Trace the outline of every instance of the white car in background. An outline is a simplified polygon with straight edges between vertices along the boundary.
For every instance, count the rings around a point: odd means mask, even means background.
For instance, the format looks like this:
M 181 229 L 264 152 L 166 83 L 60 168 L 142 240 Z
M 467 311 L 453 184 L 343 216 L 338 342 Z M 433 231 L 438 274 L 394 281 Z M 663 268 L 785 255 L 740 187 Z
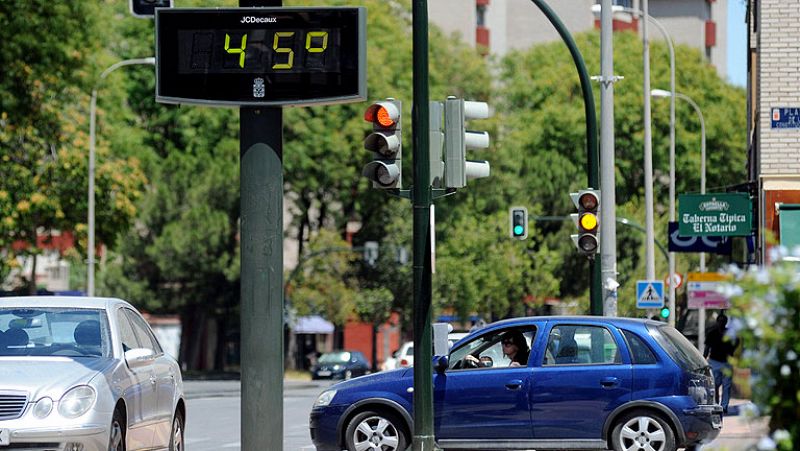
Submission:
M 159 450 L 184 451 L 184 431 L 186 415 L 182 378 L 178 363 L 164 352 L 145 320 L 130 304 L 122 300 L 101 298 L 40 296 L 0 298 L 0 449 L 110 451 Z
M 383 370 L 389 370 L 393 369 L 413 366 L 414 358 L 414 348 L 413 341 L 407 341 L 390 357 L 386 359 L 383 366 Z M 452 332 L 448 334 L 448 344 L 450 348 L 458 341 L 469 334 L 468 332 Z

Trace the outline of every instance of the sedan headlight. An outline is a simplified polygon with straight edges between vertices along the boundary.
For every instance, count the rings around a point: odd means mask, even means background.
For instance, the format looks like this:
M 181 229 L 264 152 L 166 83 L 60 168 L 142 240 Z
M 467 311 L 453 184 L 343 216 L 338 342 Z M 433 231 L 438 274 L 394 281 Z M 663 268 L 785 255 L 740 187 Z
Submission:
M 43 419 L 47 417 L 51 412 L 53 407 L 53 403 L 52 399 L 48 397 L 44 397 L 37 401 L 34 405 L 32 412 L 35 417 L 39 419 Z
M 312 408 L 323 407 L 328 406 L 334 398 L 338 390 L 328 390 L 319 395 Z
M 96 399 L 96 392 L 91 386 L 83 385 L 71 389 L 60 399 L 58 407 L 58 412 L 63 416 L 70 419 L 79 417 L 87 412 L 92 406 Z

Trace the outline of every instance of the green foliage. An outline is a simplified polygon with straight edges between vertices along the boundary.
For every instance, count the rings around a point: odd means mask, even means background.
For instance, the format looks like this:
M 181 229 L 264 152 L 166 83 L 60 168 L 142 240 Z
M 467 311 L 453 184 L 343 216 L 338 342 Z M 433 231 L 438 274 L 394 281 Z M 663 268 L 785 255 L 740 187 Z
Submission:
M 800 441 L 800 273 L 796 262 L 788 262 L 771 268 L 744 272 L 734 269 L 735 284 L 728 287 L 729 293 L 734 295 L 730 329 L 741 338 L 744 344 L 744 351 L 738 365 L 752 369 L 753 374 L 751 378 L 753 400 L 763 413 L 770 416 L 769 423 L 772 439 L 780 450 L 793 450 Z
M 4 40 L 0 50 L 0 67 L 4 68 L 0 81 L 0 247 L 6 250 L 4 262 L 0 262 L 0 274 L 16 263 L 16 255 L 23 257 L 41 252 L 36 246 L 35 236 L 49 233 L 55 230 L 76 232 L 79 246 L 85 248 L 87 206 L 88 103 L 90 90 L 97 84 L 98 64 L 104 64 L 99 16 L 102 9 L 85 2 L 60 2 L 12 0 L 0 3 L 0 27 L 4 32 Z M 99 242 L 113 244 L 118 233 L 127 228 L 137 212 L 135 205 L 145 179 L 138 160 L 124 151 L 120 157 L 101 136 L 97 141 L 96 198 L 97 237 Z M 122 139 L 118 148 L 125 149 L 137 144 L 134 140 Z M 116 129 L 115 136 L 124 138 L 131 130 L 123 126 Z M 23 248 L 9 246 L 14 242 L 24 242 Z M 102 123 L 104 116 L 101 109 L 97 119 Z

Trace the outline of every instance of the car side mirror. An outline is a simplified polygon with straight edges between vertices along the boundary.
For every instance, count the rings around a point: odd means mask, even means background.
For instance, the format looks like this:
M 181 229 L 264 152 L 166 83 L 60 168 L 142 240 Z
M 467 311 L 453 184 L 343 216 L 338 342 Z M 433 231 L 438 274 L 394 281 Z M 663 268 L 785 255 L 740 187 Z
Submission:
M 151 362 L 155 358 L 155 354 L 152 349 L 140 348 L 136 348 L 127 351 L 123 354 L 126 362 L 130 368 L 134 368 L 143 366 Z
M 441 355 L 439 356 L 435 356 L 433 366 L 435 371 L 440 374 L 444 373 L 449 366 L 449 359 L 447 355 Z

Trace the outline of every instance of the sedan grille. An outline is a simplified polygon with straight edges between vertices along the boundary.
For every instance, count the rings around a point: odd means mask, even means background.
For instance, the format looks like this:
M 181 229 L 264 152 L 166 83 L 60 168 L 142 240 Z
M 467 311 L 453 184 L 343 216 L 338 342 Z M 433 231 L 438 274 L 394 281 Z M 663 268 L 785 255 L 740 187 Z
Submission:
M 0 420 L 7 420 L 19 418 L 22 414 L 27 404 L 27 394 L 19 392 L 0 392 Z

